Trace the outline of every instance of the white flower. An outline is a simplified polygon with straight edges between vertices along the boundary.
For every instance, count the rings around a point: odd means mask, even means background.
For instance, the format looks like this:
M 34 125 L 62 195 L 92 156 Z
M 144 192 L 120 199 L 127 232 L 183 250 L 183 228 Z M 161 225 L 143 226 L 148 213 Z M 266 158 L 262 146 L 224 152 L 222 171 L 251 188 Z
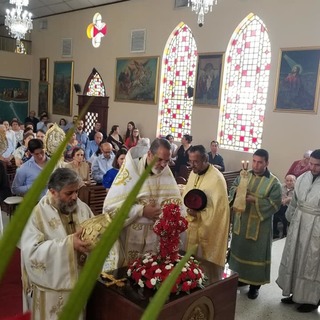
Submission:
M 194 269 L 193 271 L 195 275 L 196 273 L 196 275 L 200 273 L 199 272 L 198 269 Z
M 198 282 L 201 286 L 202 282 L 202 278 L 200 278 L 199 280 L 198 278 Z
M 155 260 L 151 265 L 152 266 L 154 266 L 158 264 Z
M 147 272 L 146 271 L 144 268 L 141 272 L 141 275 L 143 275 Z
M 138 284 L 140 287 L 144 287 L 144 284 L 142 280 L 140 279 L 139 278 Z
M 153 286 L 156 285 L 157 281 L 156 278 L 152 278 L 150 281 Z
M 147 259 L 149 258 L 145 258 L 142 262 L 144 263 L 142 264 L 147 264 L 149 260 Z
M 182 270 L 182 272 L 187 272 L 187 268 L 183 267 Z
M 127 272 L 127 276 L 129 276 L 130 277 L 132 272 L 131 269 L 128 269 Z
M 172 268 L 171 264 L 169 264 L 165 266 L 166 271 L 167 270 L 170 270 Z
M 161 273 L 162 271 L 162 270 L 158 268 L 159 269 L 156 269 L 155 273 Z
M 190 265 L 188 262 L 186 262 L 185 266 L 187 269 Z

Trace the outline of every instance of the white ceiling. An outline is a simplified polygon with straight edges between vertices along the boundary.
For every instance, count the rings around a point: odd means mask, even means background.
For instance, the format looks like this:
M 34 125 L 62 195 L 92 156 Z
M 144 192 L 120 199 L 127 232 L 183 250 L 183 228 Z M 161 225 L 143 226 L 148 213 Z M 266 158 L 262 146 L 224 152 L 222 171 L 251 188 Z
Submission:
M 32 13 L 32 19 L 41 18 L 47 16 L 54 15 L 77 10 L 113 3 L 127 1 L 131 0 L 29 0 L 29 6 L 23 8 L 27 10 Z M 7 9 L 10 9 L 14 6 L 9 4 L 9 0 L 0 0 L 0 25 L 4 25 L 4 17 Z

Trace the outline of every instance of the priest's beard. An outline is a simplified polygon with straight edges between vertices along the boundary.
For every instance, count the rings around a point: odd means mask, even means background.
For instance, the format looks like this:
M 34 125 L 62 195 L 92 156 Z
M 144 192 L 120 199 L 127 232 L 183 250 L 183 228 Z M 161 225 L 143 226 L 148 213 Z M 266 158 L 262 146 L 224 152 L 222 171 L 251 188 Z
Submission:
M 68 202 L 62 200 L 58 198 L 56 201 L 56 207 L 60 213 L 65 214 L 70 214 L 75 212 L 77 207 L 77 202 L 76 200 L 72 200 Z

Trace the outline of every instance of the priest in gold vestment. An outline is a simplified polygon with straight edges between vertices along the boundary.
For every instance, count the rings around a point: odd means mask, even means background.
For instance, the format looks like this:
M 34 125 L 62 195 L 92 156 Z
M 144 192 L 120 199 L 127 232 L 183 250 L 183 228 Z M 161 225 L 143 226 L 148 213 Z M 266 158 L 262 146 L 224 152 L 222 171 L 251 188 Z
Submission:
M 152 143 L 148 152 L 140 158 L 133 159 L 129 149 L 124 163 L 120 169 L 105 199 L 103 211 L 113 217 L 117 212 L 127 197 L 142 173 L 155 157 L 158 159 L 148 177 L 140 190 L 135 202 L 130 211 L 120 236 L 120 253 L 119 266 L 126 265 L 140 255 L 149 252 L 156 253 L 159 242 L 158 237 L 153 230 L 154 223 L 158 218 L 164 205 L 171 202 L 181 205 L 182 214 L 184 214 L 180 192 L 172 173 L 168 165 L 171 155 L 171 148 L 169 142 L 164 139 L 155 139 Z
M 229 220 L 230 214 L 226 182 L 221 172 L 208 162 L 208 157 L 205 148 L 201 145 L 190 147 L 189 154 L 189 164 L 192 169 L 183 195 L 185 204 L 190 207 L 187 210 L 188 227 L 187 232 L 187 250 L 196 245 L 197 251 L 197 256 L 201 257 L 220 266 L 224 266 L 226 257 L 228 233 L 229 229 Z M 190 190 L 199 189 L 204 192 L 206 199 L 206 206 L 197 210 L 195 208 L 191 209 L 192 203 L 189 206 L 187 197 L 188 197 Z
M 65 168 L 59 168 L 54 171 L 49 180 L 47 193 L 39 202 L 34 209 L 21 237 L 21 255 L 23 290 L 23 303 L 24 311 L 32 310 L 32 320 L 57 319 L 78 279 L 79 273 L 84 262 L 88 251 L 88 243 L 80 239 L 81 233 L 79 226 L 82 222 L 90 218 L 93 214 L 87 205 L 77 198 L 77 194 L 81 179 L 73 170 Z M 85 319 L 82 314 L 79 319 Z

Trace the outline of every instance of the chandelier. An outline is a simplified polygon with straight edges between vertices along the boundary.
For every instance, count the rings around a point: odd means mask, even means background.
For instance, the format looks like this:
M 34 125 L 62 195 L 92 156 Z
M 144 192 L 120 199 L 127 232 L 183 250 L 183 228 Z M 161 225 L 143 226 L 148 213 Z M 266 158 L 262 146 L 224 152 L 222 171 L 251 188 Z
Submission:
M 191 10 L 198 14 L 198 19 L 197 24 L 198 22 L 199 27 L 202 27 L 204 23 L 204 15 L 208 13 L 209 11 L 212 12 L 212 10 L 214 3 L 215 5 L 217 4 L 217 0 L 188 0 L 188 4 L 189 8 L 191 5 Z
M 22 6 L 28 6 L 30 0 L 9 0 L 10 5 L 11 4 L 16 6 L 10 10 L 8 9 L 6 10 L 5 21 L 5 25 L 8 30 L 9 34 L 19 42 L 20 40 L 25 38 L 26 33 L 31 31 L 33 27 L 32 19 L 31 18 L 32 14 L 26 10 L 23 11 Z

